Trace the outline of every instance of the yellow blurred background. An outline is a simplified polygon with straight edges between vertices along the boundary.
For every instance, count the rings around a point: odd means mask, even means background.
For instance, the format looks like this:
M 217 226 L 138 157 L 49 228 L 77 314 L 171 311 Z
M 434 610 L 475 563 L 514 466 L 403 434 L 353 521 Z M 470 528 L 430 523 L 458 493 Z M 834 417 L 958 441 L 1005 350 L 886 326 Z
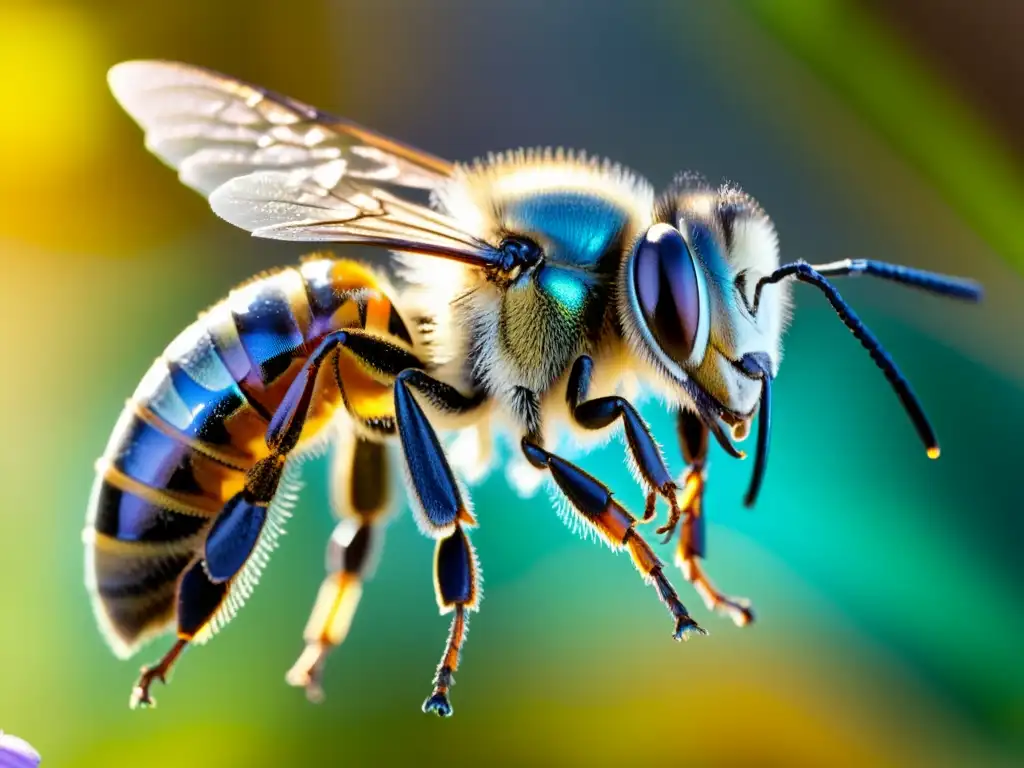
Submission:
M 3 0 L 0 9 L 0 352 L 5 439 L 0 440 L 0 728 L 29 740 L 52 766 L 505 765 L 1018 765 L 1024 763 L 1024 636 L 1020 430 L 1024 427 L 1024 181 L 1019 106 L 1024 103 L 1024 54 L 999 31 L 1024 23 L 1017 4 L 852 0 L 693 2 L 662 0 L 265 0 L 165 3 Z M 254 272 L 298 260 L 303 248 L 250 239 L 222 222 L 143 147 L 141 134 L 108 95 L 105 70 L 127 58 L 168 58 L 210 66 L 301 99 L 454 160 L 517 146 L 566 144 L 620 160 L 661 186 L 683 168 L 735 180 L 757 197 L 776 221 L 785 256 L 813 261 L 868 257 L 971 276 L 987 286 L 983 306 L 963 306 L 863 279 L 840 287 L 911 378 L 943 440 L 943 460 L 929 463 L 884 381 L 818 295 L 797 288 L 798 308 L 778 386 L 771 468 L 756 512 L 739 506 L 750 467 L 713 456 L 709 492 L 709 570 L 724 588 L 752 598 L 760 621 L 743 632 L 706 612 L 692 591 L 680 594 L 712 636 L 677 646 L 661 611 L 623 558 L 574 537 L 549 510 L 545 495 L 520 501 L 498 472 L 474 489 L 486 591 L 453 692 L 454 718 L 444 723 L 419 713 L 448 626 L 433 604 L 430 545 L 404 514 L 389 529 L 386 551 L 346 644 L 327 671 L 327 702 L 316 708 L 283 683 L 322 572 L 322 546 L 333 525 L 325 503 L 325 461 L 310 467 L 304 498 L 258 592 L 223 636 L 186 656 L 153 712 L 129 712 L 126 700 L 139 665 L 160 655 L 159 642 L 128 663 L 114 660 L 95 627 L 82 581 L 81 533 L 93 468 L 125 399 L 155 356 L 197 313 Z M 586 461 L 635 508 L 640 504 L 614 441 Z M 672 422 L 652 404 L 644 410 L 662 443 L 671 446 Z M 971 48 L 943 42 L 949 34 L 976 41 Z

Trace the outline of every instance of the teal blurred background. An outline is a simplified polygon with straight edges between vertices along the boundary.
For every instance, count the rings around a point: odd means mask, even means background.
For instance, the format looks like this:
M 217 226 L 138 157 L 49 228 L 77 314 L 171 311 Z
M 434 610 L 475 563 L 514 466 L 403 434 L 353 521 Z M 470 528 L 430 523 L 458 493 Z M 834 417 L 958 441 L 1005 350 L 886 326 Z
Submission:
M 1024 182 L 1021 135 L 1024 56 L 1005 34 L 1023 22 L 1018 4 L 935 2 L 688 2 L 569 0 L 321 0 L 148 3 L 4 0 L 0 6 L 0 347 L 5 437 L 0 443 L 0 728 L 26 738 L 51 766 L 512 765 L 1019 765 L 1024 758 L 1022 431 L 1024 427 Z M 987 285 L 986 303 L 971 307 L 863 279 L 840 287 L 911 378 L 939 432 L 944 456 L 931 463 L 882 377 L 817 294 L 802 288 L 778 383 L 773 453 L 761 503 L 752 514 L 739 503 L 751 466 L 713 454 L 709 492 L 709 572 L 723 589 L 752 598 L 760 620 L 746 631 L 708 613 L 674 568 L 670 575 L 710 636 L 677 646 L 665 614 L 625 558 L 574 537 L 551 511 L 545 493 L 520 501 L 497 472 L 474 490 L 485 591 L 453 693 L 455 718 L 442 722 L 419 713 L 448 627 L 433 603 L 430 544 L 404 512 L 389 529 L 387 547 L 347 642 L 328 667 L 326 703 L 315 707 L 283 682 L 322 574 L 322 547 L 333 525 L 326 506 L 326 460 L 310 466 L 303 501 L 257 593 L 223 636 L 186 656 L 152 712 L 130 712 L 126 700 L 140 664 L 156 658 L 168 642 L 155 643 L 130 662 L 115 661 L 96 630 L 82 581 L 82 529 L 93 466 L 128 395 L 155 356 L 202 309 L 261 268 L 297 261 L 302 247 L 255 241 L 222 223 L 143 148 L 140 133 L 105 90 L 105 70 L 119 59 L 167 57 L 211 66 L 295 96 L 455 160 L 520 145 L 571 145 L 616 158 L 661 185 L 687 167 L 742 183 L 775 218 L 786 258 L 870 257 L 968 275 Z M 642 505 L 615 440 L 586 460 L 636 510 Z M 652 403 L 644 408 L 675 467 L 682 470 L 670 420 Z

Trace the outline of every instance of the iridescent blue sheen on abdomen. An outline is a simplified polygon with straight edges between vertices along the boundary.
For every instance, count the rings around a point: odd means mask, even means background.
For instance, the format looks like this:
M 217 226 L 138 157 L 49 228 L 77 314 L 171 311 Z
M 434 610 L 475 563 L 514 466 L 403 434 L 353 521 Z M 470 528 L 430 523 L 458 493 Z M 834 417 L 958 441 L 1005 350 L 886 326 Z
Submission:
M 271 414 L 310 350 L 330 330 L 336 311 L 350 298 L 333 287 L 332 262 L 324 259 L 255 280 L 236 290 L 185 330 L 153 365 L 126 406 L 98 466 L 87 522 L 87 581 L 93 593 L 96 613 L 114 649 L 125 656 L 148 635 L 161 631 L 173 617 L 176 583 L 181 573 L 201 549 L 207 529 L 226 499 L 242 487 L 246 471 L 266 452 L 263 438 Z

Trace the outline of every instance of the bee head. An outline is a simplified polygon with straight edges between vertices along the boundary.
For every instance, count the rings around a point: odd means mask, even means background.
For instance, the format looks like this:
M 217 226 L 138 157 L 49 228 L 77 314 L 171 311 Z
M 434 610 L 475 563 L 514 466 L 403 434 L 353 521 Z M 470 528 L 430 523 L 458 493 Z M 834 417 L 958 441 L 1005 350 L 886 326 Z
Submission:
M 772 272 L 779 265 L 777 240 L 772 222 L 753 199 L 735 187 L 712 188 L 700 176 L 682 175 L 656 202 L 654 222 L 636 241 L 623 265 L 620 313 L 635 353 L 645 359 L 699 411 L 711 427 L 730 428 L 738 439 L 746 436 L 762 395 L 762 379 L 774 376 L 781 358 L 780 340 L 787 312 L 789 288 L 779 285 L 764 294 L 756 315 L 748 309 L 756 279 Z

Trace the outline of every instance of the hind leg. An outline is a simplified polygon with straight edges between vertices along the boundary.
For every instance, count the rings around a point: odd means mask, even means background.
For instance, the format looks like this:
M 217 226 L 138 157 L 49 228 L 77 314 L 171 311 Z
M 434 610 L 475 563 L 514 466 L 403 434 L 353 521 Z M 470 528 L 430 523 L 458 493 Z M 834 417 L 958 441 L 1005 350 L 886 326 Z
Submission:
M 149 689 L 155 680 L 165 681 L 168 673 L 187 645 L 212 633 L 235 613 L 255 586 L 255 577 L 269 553 L 267 548 L 259 548 L 265 528 L 274 537 L 278 532 L 278 523 L 274 518 L 274 502 L 287 460 L 298 444 L 314 401 L 318 376 L 323 364 L 338 360 L 339 349 L 347 349 L 358 355 L 364 347 L 370 347 L 376 355 L 368 364 L 383 378 L 396 375 L 403 369 L 422 365 L 418 359 L 403 348 L 355 331 L 336 331 L 325 337 L 292 382 L 280 405 L 271 418 L 265 437 L 269 455 L 256 463 L 246 474 L 244 488 L 227 501 L 208 530 L 201 554 L 188 568 L 179 581 L 177 598 L 178 642 L 156 665 L 144 668 L 131 697 L 132 706 L 154 704 Z M 385 434 L 395 428 L 385 420 L 378 420 L 377 431 Z M 340 388 L 344 390 L 343 377 L 335 362 L 335 375 Z
M 155 705 L 150 689 L 154 681 L 167 682 L 167 676 L 188 645 L 198 642 L 216 630 L 217 625 L 228 621 L 251 590 L 252 582 L 243 569 L 257 548 L 261 531 L 272 516 L 270 509 L 283 472 L 286 454 L 277 452 L 259 462 L 246 473 L 246 487 L 229 500 L 215 518 L 207 534 L 202 557 L 196 557 L 186 569 L 179 580 L 176 593 L 177 642 L 155 665 L 144 667 L 130 697 L 130 708 Z M 266 551 L 257 556 L 265 557 Z
M 339 446 L 333 464 L 331 482 L 332 507 L 340 520 L 327 544 L 326 563 L 327 575 L 321 585 L 304 633 L 305 649 L 285 677 L 290 685 L 304 688 L 310 701 L 318 702 L 323 700 L 322 678 L 326 659 L 330 652 L 345 640 L 360 600 L 363 586 L 370 577 L 383 544 L 384 531 L 390 498 L 390 471 L 386 445 L 346 434 Z
M 361 364 L 377 372 L 380 378 L 394 377 L 393 392 L 394 416 L 378 424 L 385 433 L 398 432 L 409 486 L 414 498 L 414 512 L 421 531 L 437 541 L 434 562 L 434 583 L 437 600 L 442 613 L 454 612 L 449 638 L 435 677 L 433 692 L 423 706 L 423 710 L 445 716 L 452 714 L 448 693 L 465 638 L 468 612 L 476 609 L 479 601 L 479 570 L 474 552 L 465 528 L 476 525 L 445 456 L 435 432 L 417 399 L 421 396 L 434 410 L 450 415 L 466 415 L 483 405 L 486 399 L 480 391 L 468 396 L 423 372 L 422 363 L 405 351 L 383 340 L 362 334 L 341 332 L 333 334 L 335 344 L 343 346 Z M 309 400 L 303 384 L 294 382 L 284 401 L 292 408 Z M 286 436 L 292 432 L 292 416 L 286 413 L 281 419 L 275 414 L 270 430 Z

